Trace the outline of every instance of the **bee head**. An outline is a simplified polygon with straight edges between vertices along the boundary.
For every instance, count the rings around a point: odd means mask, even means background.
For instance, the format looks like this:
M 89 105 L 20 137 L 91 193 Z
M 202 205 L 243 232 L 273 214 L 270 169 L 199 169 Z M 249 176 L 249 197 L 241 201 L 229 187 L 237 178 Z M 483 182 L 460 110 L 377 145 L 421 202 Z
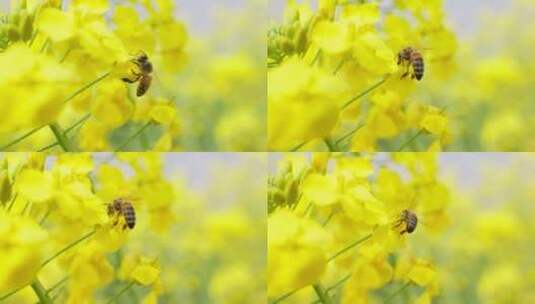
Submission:
M 137 61 L 141 62 L 142 63 L 146 62 L 148 61 L 148 57 L 146 53 L 144 52 L 140 52 L 138 56 L 137 57 Z

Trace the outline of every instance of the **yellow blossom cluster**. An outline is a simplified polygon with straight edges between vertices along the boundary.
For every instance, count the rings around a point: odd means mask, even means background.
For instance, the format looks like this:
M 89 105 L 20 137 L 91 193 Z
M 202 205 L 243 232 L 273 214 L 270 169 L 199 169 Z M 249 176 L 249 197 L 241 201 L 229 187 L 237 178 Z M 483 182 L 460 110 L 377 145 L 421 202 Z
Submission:
M 159 154 L 141 154 L 103 155 L 98 159 L 89 154 L 61 154 L 53 157 L 42 153 L 7 153 L 1 157 L 2 196 L 0 244 L 8 250 L 2 250 L 0 297 L 9 303 L 34 302 L 35 298 L 44 303 L 59 301 L 66 303 L 91 303 L 98 289 L 111 284 L 137 284 L 148 287 L 149 292 L 145 298 L 156 297 L 163 292 L 158 257 L 143 257 L 141 251 L 128 251 L 129 255 L 137 253 L 139 258 L 124 266 L 126 262 L 119 253 L 124 249 L 130 237 L 136 238 L 136 233 L 152 231 L 163 234 L 174 221 L 171 209 L 176 196 L 172 184 L 165 180 L 162 171 L 163 162 Z M 114 217 L 108 214 L 108 204 L 119 197 L 130 201 L 139 219 L 135 233 L 123 228 L 125 217 Z M 115 254 L 115 263 L 122 266 L 117 275 L 113 263 L 108 256 Z M 125 167 L 130 167 L 134 174 L 128 178 L 123 172 Z M 35 293 L 30 292 L 29 285 Z
M 287 154 L 273 158 L 278 166 L 277 172 L 269 177 L 268 200 L 268 297 L 270 303 L 366 303 L 398 296 L 400 292 L 409 288 L 419 291 L 414 303 L 428 303 L 441 294 L 438 268 L 432 255 L 415 251 L 414 235 L 436 233 L 444 230 L 448 222 L 449 190 L 437 176 L 438 172 L 437 155 L 433 153 L 404 153 L 355 156 L 351 154 L 323 152 L 311 155 L 301 154 Z M 414 231 L 409 230 L 410 219 L 403 215 L 408 211 L 417 216 L 418 223 Z
M 162 89 L 160 83 L 164 80 L 175 77 L 185 61 L 184 49 L 187 39 L 187 33 L 183 23 L 174 18 L 174 0 L 130 1 L 114 6 L 111 0 L 76 0 L 72 1 L 46 0 L 12 0 L 10 12 L 6 13 L 0 24 L 0 63 L 3 67 L 0 77 L 0 111 L 5 114 L 0 126 L 0 144 L 3 150 L 35 151 L 39 150 L 60 149 L 64 151 L 103 151 L 131 149 L 164 151 L 173 149 L 180 134 L 180 120 L 172 95 Z M 155 72 L 148 93 L 140 97 L 135 96 L 138 83 L 128 84 L 122 79 L 136 80 L 141 72 L 141 66 L 134 61 L 143 53 L 147 54 Z M 138 135 L 143 139 L 139 141 L 132 142 Z
M 225 178 L 225 189 L 221 189 L 215 182 L 208 182 L 200 191 L 192 190 L 182 176 L 164 174 L 164 168 L 181 158 L 176 155 L 152 153 L 82 154 L 6 153 L 0 158 L 0 302 L 5 303 L 123 303 L 199 302 L 230 303 L 258 302 L 265 297 L 265 281 L 262 274 L 265 268 L 265 191 L 265 178 L 255 172 L 266 170 L 267 163 L 254 155 L 237 159 L 244 167 L 244 172 L 230 176 L 222 160 L 214 163 L 220 167 L 220 171 L 195 173 Z M 109 214 L 109 204 L 119 197 L 130 203 L 135 213 L 134 228 L 125 227 L 128 222 L 125 210 L 120 214 Z M 251 185 L 239 195 L 223 200 L 229 188 L 240 189 L 245 180 Z
M 419 99 L 416 94 L 428 79 L 446 79 L 451 71 L 457 46 L 455 34 L 446 26 L 442 0 L 425 1 L 398 0 L 386 3 L 338 0 L 319 0 L 315 8 L 307 1 L 289 0 L 287 4 L 282 24 L 273 25 L 268 34 L 268 146 L 270 150 L 283 151 L 325 147 L 330 151 L 393 151 L 407 148 L 440 150 L 451 141 L 447 109 L 428 99 Z M 419 82 L 411 76 L 416 72 L 414 60 L 399 60 L 398 54 L 408 46 L 420 53 L 425 65 L 423 81 Z

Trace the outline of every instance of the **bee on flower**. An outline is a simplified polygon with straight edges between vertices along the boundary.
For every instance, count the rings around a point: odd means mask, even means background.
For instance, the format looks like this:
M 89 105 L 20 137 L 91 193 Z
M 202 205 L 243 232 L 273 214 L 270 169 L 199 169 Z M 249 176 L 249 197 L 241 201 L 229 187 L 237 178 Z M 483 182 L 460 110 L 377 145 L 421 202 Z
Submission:
M 121 216 L 124 220 L 124 224 L 122 227 L 123 230 L 127 228 L 133 229 L 136 223 L 136 215 L 135 210 L 132 204 L 129 200 L 122 198 L 118 198 L 112 201 L 114 202 L 108 204 L 107 211 L 109 216 L 115 219 L 113 226 L 117 225 Z

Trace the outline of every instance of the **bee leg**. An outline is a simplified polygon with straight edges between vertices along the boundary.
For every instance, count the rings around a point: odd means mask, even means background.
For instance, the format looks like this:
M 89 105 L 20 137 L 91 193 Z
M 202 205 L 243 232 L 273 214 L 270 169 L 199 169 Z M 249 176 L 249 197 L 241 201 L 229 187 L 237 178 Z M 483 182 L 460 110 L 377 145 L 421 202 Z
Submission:
M 407 77 L 410 73 L 410 64 L 406 64 L 408 65 L 405 65 L 405 73 L 401 75 L 401 79 L 403 79 Z
M 133 80 L 126 78 L 122 78 L 122 81 L 129 83 L 135 83 L 138 79 Z
M 132 79 L 126 78 L 122 78 L 122 81 L 129 83 L 133 83 L 137 82 L 141 77 L 141 74 L 136 72 L 137 71 L 131 70 L 131 72 L 134 76 L 136 78 Z
M 406 229 L 402 231 L 401 230 L 400 235 L 402 235 L 408 231 Z
M 127 224 L 125 223 L 122 228 L 124 232 L 125 229 L 126 231 L 127 225 Z
M 136 59 L 132 59 L 129 61 L 136 65 L 140 70 L 141 68 L 141 63 Z

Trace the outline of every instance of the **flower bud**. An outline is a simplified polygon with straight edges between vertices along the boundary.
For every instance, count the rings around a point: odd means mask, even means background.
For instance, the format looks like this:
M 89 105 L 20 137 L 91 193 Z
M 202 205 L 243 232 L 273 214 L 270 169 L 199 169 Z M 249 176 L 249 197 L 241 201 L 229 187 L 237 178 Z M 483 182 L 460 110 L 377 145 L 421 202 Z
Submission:
M 7 34 L 8 38 L 11 42 L 15 42 L 19 41 L 21 36 L 19 31 L 14 25 L 10 24 L 7 29 Z
M 299 194 L 299 182 L 296 178 L 286 185 L 285 194 L 288 205 L 293 205 L 297 202 Z
M 31 39 L 33 32 L 33 15 L 28 15 L 26 10 L 22 10 L 21 13 L 21 17 L 19 25 L 19 29 L 22 36 L 22 40 L 27 41 Z
M 7 170 L 2 170 L 0 173 L 0 202 L 3 204 L 11 200 L 12 192 L 12 186 L 9 179 L 8 172 Z

